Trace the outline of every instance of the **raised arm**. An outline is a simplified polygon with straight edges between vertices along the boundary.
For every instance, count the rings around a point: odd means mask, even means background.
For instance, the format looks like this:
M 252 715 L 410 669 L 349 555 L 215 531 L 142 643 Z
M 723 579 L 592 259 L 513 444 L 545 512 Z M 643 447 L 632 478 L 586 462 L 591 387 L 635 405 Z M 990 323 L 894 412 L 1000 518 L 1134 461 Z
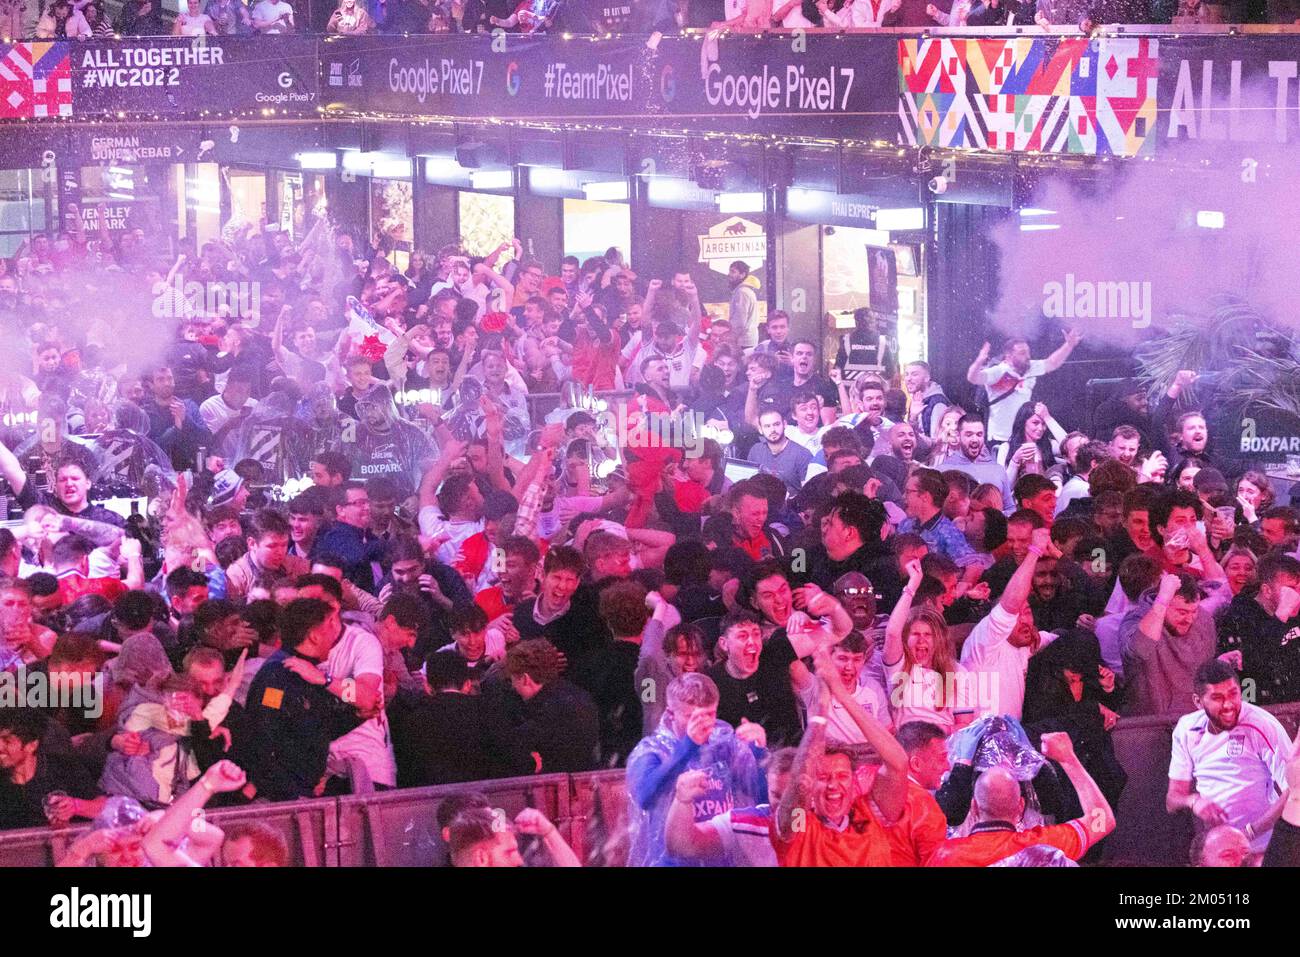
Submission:
M 1139 631 L 1152 642 L 1158 642 L 1162 639 L 1165 616 L 1170 602 L 1181 586 L 1181 580 L 1179 576 L 1168 573 L 1163 573 L 1160 580 L 1156 597 L 1150 608 L 1139 623 Z
M 451 464 L 464 453 L 469 443 L 454 439 L 443 444 L 438 458 L 425 472 L 421 480 L 419 491 L 419 507 L 437 507 L 436 493 Z
M 968 382 L 977 386 L 983 385 L 982 373 L 987 364 L 991 347 L 989 342 L 985 342 L 974 360 L 968 369 L 966 376 Z
M 1188 531 L 1189 542 L 1188 546 L 1201 563 L 1204 580 L 1221 582 L 1226 584 L 1227 579 L 1226 574 L 1214 554 L 1208 543 L 1205 533 L 1198 527 L 1194 525 Z
M 677 778 L 674 797 L 669 809 L 665 829 L 665 845 L 668 853 L 677 858 L 701 860 L 712 860 L 723 856 L 724 848 L 720 835 L 709 822 L 697 824 L 694 820 L 694 801 L 705 795 L 708 788 L 708 773 L 704 771 L 687 771 Z
M 223 759 L 211 767 L 183 794 L 174 800 L 163 815 L 144 837 L 142 847 L 153 866 L 199 866 L 211 858 L 220 847 L 223 835 L 220 829 L 205 820 L 201 810 L 215 793 L 239 790 L 248 783 L 244 771 L 232 762 Z M 180 843 L 187 840 L 190 846 L 184 851 L 180 850 Z
M 480 400 L 484 412 L 485 436 L 487 443 L 486 468 L 487 475 L 494 488 L 508 492 L 513 491 L 506 477 L 504 467 L 504 414 L 500 406 L 484 393 Z
M 1027 600 L 1033 583 L 1033 578 L 1037 560 L 1044 555 L 1051 557 L 1060 557 L 1061 553 L 1051 541 L 1048 528 L 1040 528 L 1033 531 L 1027 556 L 1016 570 L 1005 589 L 999 601 L 1001 608 L 1010 615 L 1019 615 Z
M 822 681 L 809 711 L 808 723 L 794 760 L 788 784 L 777 805 L 776 820 L 777 835 L 784 841 L 789 841 L 797 831 L 806 826 L 804 816 L 813 813 L 812 800 L 813 771 L 818 765 L 825 751 L 827 719 L 825 715 L 830 703 L 830 687 Z
M 570 846 L 560 833 L 556 825 L 549 820 L 542 812 L 534 808 L 526 808 L 517 815 L 514 821 L 516 832 L 539 837 L 556 867 L 582 867 L 581 862 Z
M 822 647 L 815 658 L 817 677 L 829 686 L 831 696 L 846 710 L 869 744 L 880 757 L 884 765 L 882 773 L 878 775 L 872 789 L 871 796 L 889 821 L 897 821 L 905 809 L 909 768 L 907 754 L 887 728 L 863 709 L 842 681 L 838 670 L 830 660 L 829 648 Z
M 61 531 L 75 534 L 88 540 L 96 547 L 110 547 L 123 537 L 123 530 L 111 524 L 73 516 L 61 515 L 59 519 L 59 527 Z
M 1045 359 L 1046 372 L 1051 372 L 1059 369 L 1082 339 L 1082 333 L 1072 328 L 1065 331 L 1065 342 Z
M 1064 732 L 1043 733 L 1040 744 L 1041 752 L 1050 759 L 1060 764 L 1076 791 L 1083 813 L 1080 819 L 1087 837 L 1087 846 L 1091 847 L 1112 831 L 1116 823 L 1112 808 L 1096 783 L 1075 754 L 1069 735 Z
M 885 665 L 892 665 L 901 661 L 903 657 L 905 627 L 910 614 L 914 597 L 924 577 L 919 559 L 907 563 L 908 580 L 900 597 L 889 617 L 886 628 L 885 641 L 882 660 Z
M 26 486 L 27 476 L 19 461 L 7 445 L 0 441 L 0 473 L 10 486 L 16 496 L 20 495 Z
M 788 636 L 797 656 L 801 658 L 813 655 L 822 644 L 831 644 L 839 642 L 853 630 L 852 618 L 839 601 L 815 584 L 808 584 L 794 590 L 793 596 L 795 607 L 805 609 L 810 617 L 817 619 L 828 619 L 829 627 L 821 626 L 812 631 Z M 819 644 L 818 637 L 823 639 Z

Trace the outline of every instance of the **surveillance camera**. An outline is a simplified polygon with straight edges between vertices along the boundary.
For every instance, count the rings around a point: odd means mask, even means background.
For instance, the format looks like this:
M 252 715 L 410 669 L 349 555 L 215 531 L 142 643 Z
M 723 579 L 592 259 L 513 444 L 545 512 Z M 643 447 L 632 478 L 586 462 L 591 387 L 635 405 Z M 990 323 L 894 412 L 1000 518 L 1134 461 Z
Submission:
M 941 195 L 947 191 L 949 184 L 948 179 L 944 176 L 940 176 L 929 179 L 928 186 L 929 191 L 937 195 Z

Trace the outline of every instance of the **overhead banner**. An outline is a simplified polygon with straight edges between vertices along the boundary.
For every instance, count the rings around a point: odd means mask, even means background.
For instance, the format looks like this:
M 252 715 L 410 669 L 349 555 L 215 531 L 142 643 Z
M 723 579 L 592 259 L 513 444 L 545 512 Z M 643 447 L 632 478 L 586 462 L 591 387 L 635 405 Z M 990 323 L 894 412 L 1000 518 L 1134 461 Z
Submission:
M 1159 40 L 1126 37 L 1101 40 L 1049 37 L 1002 39 L 943 37 L 898 42 L 899 116 L 908 145 L 1000 151 L 1032 151 L 1069 154 L 1136 156 L 1154 152 Z
M 873 141 L 915 147 L 1096 156 L 1178 156 L 1182 147 L 1213 160 L 1239 160 L 1271 145 L 1284 147 L 1300 141 L 1300 34 L 1192 35 L 1153 32 L 1110 37 L 833 34 L 797 31 L 786 35 L 593 39 L 585 36 L 451 35 L 361 37 L 131 38 L 110 42 L 48 41 L 0 44 L 0 120 L 41 121 L 191 119 L 212 122 L 251 116 L 425 116 L 455 119 L 549 120 L 609 128 L 750 133 Z M 626 13 L 626 4 L 591 2 L 611 23 Z
M 797 42 L 743 37 L 718 42 L 666 37 L 654 49 L 642 41 L 507 37 L 469 37 L 449 42 L 434 38 L 412 38 L 399 44 L 362 39 L 324 45 L 322 103 L 330 111 L 534 119 L 614 121 L 628 125 L 837 136 L 890 135 L 894 133 L 894 43 L 863 45 L 838 43 L 833 36 L 809 35 Z
M 316 110 L 318 89 L 318 42 L 313 38 L 292 36 L 227 38 L 201 37 L 189 38 L 127 38 L 109 43 L 64 43 L 72 63 L 72 116 L 90 117 L 120 113 L 162 115 L 241 112 L 267 108 L 290 113 L 312 113 Z

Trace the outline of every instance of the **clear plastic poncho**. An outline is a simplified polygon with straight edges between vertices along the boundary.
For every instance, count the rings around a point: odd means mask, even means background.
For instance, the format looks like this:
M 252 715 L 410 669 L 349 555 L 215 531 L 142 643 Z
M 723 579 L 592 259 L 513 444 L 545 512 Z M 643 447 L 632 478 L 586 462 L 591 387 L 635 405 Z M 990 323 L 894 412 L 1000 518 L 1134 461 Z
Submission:
M 144 488 L 149 471 L 167 476 L 175 475 L 170 458 L 148 435 L 150 423 L 147 413 L 136 404 L 127 400 L 119 400 L 112 405 L 113 422 L 111 428 L 97 437 L 92 446 L 98 465 L 93 484 L 107 491 L 133 495 L 138 493 Z
M 354 475 L 362 479 L 384 475 L 394 482 L 405 496 L 413 493 L 426 465 L 435 455 L 433 444 L 418 427 L 401 418 L 388 385 L 378 384 L 356 399 L 358 420 L 353 442 L 343 441 L 342 450 L 354 462 Z
M 1048 766 L 1048 760 L 1031 745 L 1022 727 L 1015 720 L 1005 716 L 992 716 L 980 720 L 978 729 L 967 729 L 960 733 L 977 733 L 980 739 L 971 765 L 976 777 L 994 767 L 1005 768 L 1020 783 L 1026 804 L 1019 826 L 1022 830 L 1046 823 L 1032 782 L 1042 769 Z M 953 830 L 949 837 L 967 837 L 976 822 L 974 813 L 968 813 L 967 818 Z M 949 742 L 950 758 L 956 742 L 950 737 Z
M 315 430 L 295 415 L 295 402 L 287 393 L 272 392 L 257 404 L 243 422 L 227 438 L 223 452 L 229 464 L 251 458 L 261 465 L 270 481 L 279 484 L 307 473 L 310 461 L 319 447 Z

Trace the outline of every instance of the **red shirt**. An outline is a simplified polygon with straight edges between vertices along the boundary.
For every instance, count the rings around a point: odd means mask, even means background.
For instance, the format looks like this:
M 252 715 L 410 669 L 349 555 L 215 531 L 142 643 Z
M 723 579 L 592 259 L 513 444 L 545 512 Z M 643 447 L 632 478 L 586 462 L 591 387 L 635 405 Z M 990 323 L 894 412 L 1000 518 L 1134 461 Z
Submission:
M 88 578 L 74 572 L 59 577 L 58 595 L 61 606 L 65 607 L 84 595 L 89 594 L 101 595 L 111 603 L 130 590 L 121 580 L 107 577 Z
M 783 841 L 776 836 L 774 822 L 772 842 L 781 867 L 887 867 L 893 864 L 893 843 L 888 834 L 888 829 L 877 817 L 867 797 L 859 797 L 852 806 L 847 827 L 842 832 L 824 823 L 818 815 L 804 808 L 805 819 L 802 827 L 795 830 L 789 841 Z
M 696 513 L 700 512 L 705 502 L 711 497 L 707 488 L 698 482 L 690 481 L 674 481 L 674 499 L 677 506 L 682 512 L 691 513 Z
M 506 603 L 502 588 L 498 585 L 479 592 L 475 595 L 474 601 L 486 613 L 490 622 L 501 615 L 513 611 L 514 605 Z
M 1089 847 L 1083 820 L 1077 819 L 1065 823 L 1038 827 L 1019 832 L 1001 828 L 976 831 L 966 837 L 945 841 L 930 858 L 928 866 L 961 867 L 985 867 L 1007 858 L 1028 847 L 1045 844 L 1058 848 L 1073 860 L 1079 860 Z

